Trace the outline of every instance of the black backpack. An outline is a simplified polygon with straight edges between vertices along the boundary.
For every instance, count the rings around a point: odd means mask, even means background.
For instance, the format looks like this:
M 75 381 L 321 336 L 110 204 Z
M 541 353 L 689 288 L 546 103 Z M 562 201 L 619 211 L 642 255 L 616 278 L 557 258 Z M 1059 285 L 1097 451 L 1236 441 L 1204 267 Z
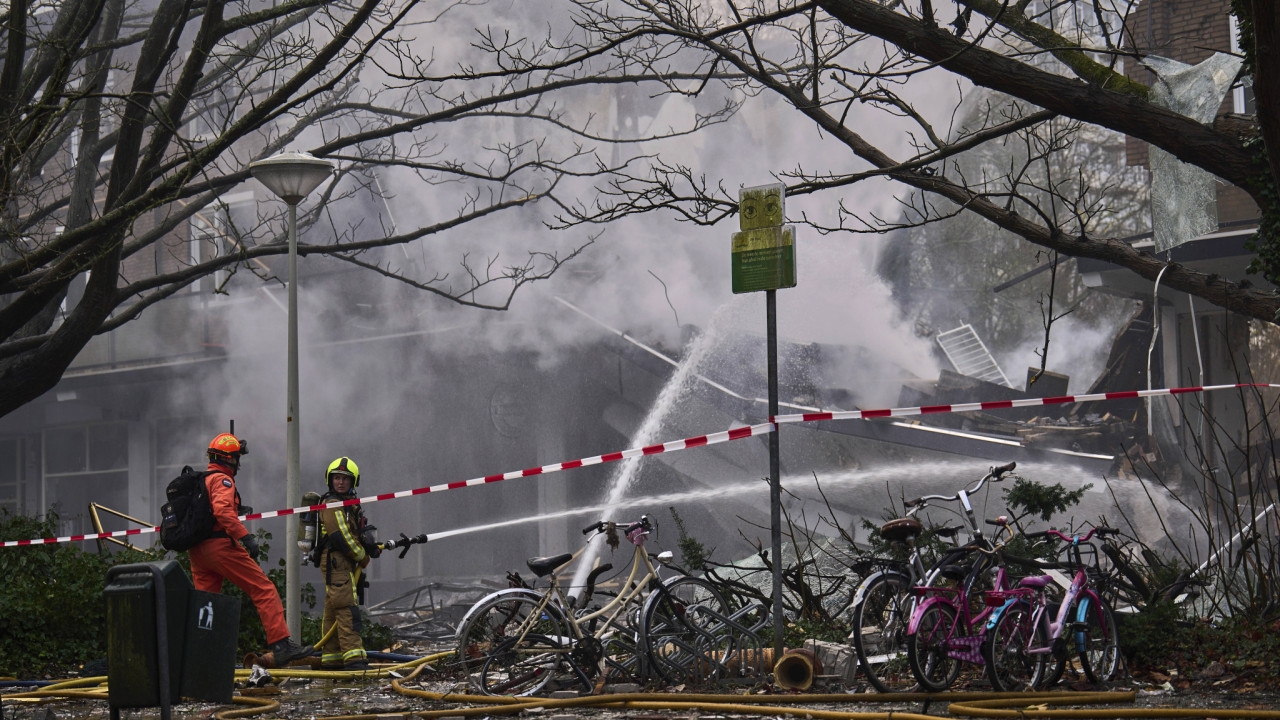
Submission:
M 185 465 L 180 475 L 169 483 L 166 489 L 167 502 L 162 506 L 162 521 L 159 527 L 160 540 L 163 547 L 171 551 L 186 551 L 213 535 L 215 524 L 205 480 L 209 473 L 205 471 L 196 471 Z

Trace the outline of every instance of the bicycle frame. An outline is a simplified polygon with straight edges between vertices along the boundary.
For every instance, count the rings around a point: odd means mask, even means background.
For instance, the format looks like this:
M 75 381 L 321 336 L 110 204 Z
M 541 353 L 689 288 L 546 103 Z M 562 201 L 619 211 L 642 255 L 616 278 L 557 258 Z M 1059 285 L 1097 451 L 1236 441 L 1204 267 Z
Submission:
M 539 648 L 538 655 L 564 655 L 573 670 L 585 684 L 590 685 L 589 678 L 572 656 L 575 646 L 588 637 L 607 640 L 611 633 L 609 629 L 624 611 L 644 595 L 653 581 L 660 581 L 660 576 L 643 545 L 649 531 L 637 523 L 627 535 L 634 548 L 628 577 L 623 591 L 596 610 L 580 615 L 573 611 L 573 606 L 560 583 L 558 573 L 578 559 L 585 548 L 580 549 L 567 560 L 548 573 L 549 585 L 544 591 L 524 590 L 540 596 L 534 609 L 510 637 L 516 645 L 524 641 L 538 618 L 546 614 L 562 620 L 571 634 L 569 638 L 552 638 L 560 648 Z M 600 620 L 604 620 L 605 632 L 599 635 L 584 629 L 596 625 Z M 602 655 L 598 660 L 595 672 L 601 671 L 605 659 Z
M 648 531 L 642 531 L 633 542 L 634 547 L 633 556 L 630 565 L 630 572 L 624 586 L 626 590 L 610 599 L 611 600 L 596 610 L 579 616 L 571 612 L 570 626 L 574 629 L 576 638 L 585 637 L 580 626 L 604 619 L 606 627 L 612 623 L 629 603 L 647 592 L 652 581 L 661 581 L 657 571 L 644 548 L 644 538 L 648 536 Z M 558 573 L 573 560 L 552 570 L 549 576 L 551 585 L 549 597 L 553 592 L 564 607 L 570 607 L 567 597 L 558 579 Z
M 924 597 L 916 606 L 908 626 L 908 635 L 914 635 L 920 631 L 920 620 L 933 605 L 948 605 L 954 610 L 951 624 L 944 629 L 943 644 L 949 657 L 982 666 L 986 663 L 981 653 L 981 645 L 987 630 L 994 625 L 990 620 L 995 609 L 986 605 L 977 615 L 971 615 L 969 599 L 972 584 L 981 573 L 990 569 L 992 564 L 988 561 L 977 565 L 968 575 L 962 588 L 919 586 L 912 588 L 917 597 Z M 1009 584 L 1009 576 L 1003 565 L 997 565 L 996 592 L 1007 591 Z M 980 628 L 979 632 L 972 632 L 974 628 Z
M 948 605 L 954 611 L 950 625 L 943 630 L 942 644 L 946 649 L 948 657 L 979 665 L 985 664 L 980 647 L 986 628 L 986 622 L 993 609 L 986 607 L 976 615 L 971 614 L 968 599 L 977 578 L 992 567 L 992 558 L 998 555 L 1002 542 L 992 546 L 985 538 L 970 499 L 989 480 L 998 481 L 1015 467 L 1014 462 L 1001 467 L 995 467 L 972 488 L 962 489 L 953 496 L 927 495 L 907 503 L 918 507 L 934 499 L 959 501 L 973 538 L 971 542 L 961 547 L 958 551 L 970 552 L 976 550 L 984 554 L 985 560 L 975 564 L 966 577 L 962 588 L 933 587 L 933 583 L 944 566 L 940 565 L 926 578 L 925 584 L 913 587 L 913 593 L 918 600 L 912 610 L 907 629 L 908 638 L 920 632 L 920 622 L 930 608 L 937 605 Z M 997 565 L 996 590 L 1008 589 L 1009 578 L 1006 569 L 1002 565 Z M 992 523 L 997 524 L 1012 536 L 1012 530 L 1004 518 Z M 972 633 L 973 628 L 980 628 L 980 632 Z
M 1007 610 L 1020 602 L 1027 602 L 1032 610 L 1025 628 L 1029 631 L 1042 623 L 1046 625 L 1048 645 L 1034 646 L 1034 632 L 1026 633 L 1027 643 L 1023 650 L 1029 655 L 1052 655 L 1056 657 L 1064 655 L 1066 650 L 1064 637 L 1068 626 L 1074 623 L 1083 623 L 1088 619 L 1080 608 L 1081 599 L 1090 601 L 1086 608 L 1092 608 L 1101 620 L 1102 605 L 1099 595 L 1090 585 L 1087 570 L 1081 558 L 1080 545 L 1086 544 L 1100 528 L 1093 528 L 1085 537 L 1075 536 L 1069 537 L 1055 529 L 1030 535 L 1054 536 L 1071 543 L 1070 551 L 1076 568 L 1076 572 L 1061 601 L 1055 619 L 1050 622 L 1047 618 L 1050 605 L 1045 587 L 1051 582 L 1050 576 L 1042 576 L 1038 588 L 1016 588 L 1012 590 L 989 592 L 987 596 L 987 605 L 992 611 L 985 627 L 986 632 L 993 629 Z M 1075 613 L 1075 621 L 1067 622 L 1070 613 Z M 1081 639 L 1075 637 L 1077 649 Z

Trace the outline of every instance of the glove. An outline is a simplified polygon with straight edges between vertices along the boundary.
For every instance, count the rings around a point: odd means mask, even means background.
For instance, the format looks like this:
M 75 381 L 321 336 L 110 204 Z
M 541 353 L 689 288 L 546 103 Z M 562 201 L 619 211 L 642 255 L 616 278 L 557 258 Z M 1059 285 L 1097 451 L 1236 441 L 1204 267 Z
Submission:
M 359 541 L 367 556 L 377 559 L 381 555 L 382 549 L 376 541 L 376 527 L 371 525 L 364 528 L 360 535 Z
M 260 554 L 259 544 L 253 534 L 247 534 L 238 541 L 249 554 L 250 558 L 256 562 Z

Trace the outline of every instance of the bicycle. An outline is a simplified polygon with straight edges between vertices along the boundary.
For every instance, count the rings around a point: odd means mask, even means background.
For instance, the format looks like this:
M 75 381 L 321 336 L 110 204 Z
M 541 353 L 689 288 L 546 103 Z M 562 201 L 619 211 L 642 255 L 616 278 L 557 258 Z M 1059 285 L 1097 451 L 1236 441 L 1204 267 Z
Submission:
M 1103 536 L 1101 549 L 1110 562 L 1109 567 L 1094 579 L 1097 592 L 1111 604 L 1113 612 L 1118 615 L 1138 613 L 1153 605 L 1167 603 L 1179 608 L 1184 608 L 1197 599 L 1206 583 L 1196 577 L 1196 571 L 1189 570 L 1181 572 L 1170 582 L 1154 585 L 1144 572 L 1134 565 L 1127 550 Z M 1160 567 L 1160 560 L 1148 549 L 1143 546 L 1142 551 L 1148 570 Z
M 990 548 L 976 519 L 969 497 L 979 491 L 986 482 L 999 482 L 1016 467 L 1015 461 L 999 467 L 994 467 L 972 487 L 964 489 L 951 496 L 929 495 L 908 501 L 904 517 L 888 521 L 879 530 L 881 537 L 893 544 L 912 548 L 907 561 L 882 560 L 880 569 L 865 577 L 856 589 L 848 606 L 851 613 L 850 634 L 860 666 L 868 681 L 880 692 L 901 692 L 915 689 L 918 682 L 910 668 L 906 640 L 908 625 L 914 609 L 914 587 L 931 585 L 941 567 L 952 566 L 979 548 Z M 923 532 L 923 526 L 915 517 L 932 500 L 960 502 L 971 537 L 970 543 L 947 552 L 931 569 L 926 570 L 916 541 Z M 954 539 L 961 527 L 945 527 L 933 530 L 938 536 Z
M 988 640 L 983 649 L 989 677 L 996 691 L 1014 691 L 1039 688 L 1057 681 L 1071 651 L 1078 656 L 1081 670 L 1090 682 L 1096 685 L 1111 680 L 1119 668 L 1119 654 L 1114 616 L 1109 604 L 1091 586 L 1090 575 L 1096 573 L 1097 551 L 1090 541 L 1096 533 L 1101 538 L 1119 531 L 1105 527 L 1094 527 L 1084 536 L 1068 536 L 1055 530 L 1027 534 L 1028 539 L 1053 538 L 1069 542 L 1068 563 L 1049 566 L 1075 569 L 1075 576 L 1056 609 L 1055 619 L 1050 621 L 1049 616 L 1053 609 L 1047 590 L 1053 579 L 1047 575 L 1024 578 L 1015 589 L 987 593 L 986 602 L 993 611 L 987 623 Z M 1057 666 L 1050 681 L 1046 683 L 1044 671 L 1051 657 Z M 1085 563 L 1082 547 L 1093 551 L 1093 568 Z
M 971 600 L 977 597 L 977 584 L 991 570 L 995 569 L 994 590 L 1008 590 L 1010 580 L 1003 551 L 1004 544 L 997 534 L 996 542 L 988 546 L 979 544 L 972 547 L 980 554 L 971 568 L 967 569 L 953 565 L 944 565 L 937 570 L 938 576 L 958 582 L 956 586 L 918 586 L 912 589 L 918 600 L 907 627 L 906 637 L 907 657 L 913 674 L 921 687 L 930 692 L 946 691 L 959 677 L 963 662 L 981 666 L 985 663 L 981 648 L 985 639 L 987 622 L 994 609 L 984 604 L 976 611 Z M 985 522 L 1005 530 L 1009 539 L 1014 535 L 1008 519 L 1003 517 Z
M 561 584 L 557 574 L 585 551 L 528 559 L 527 566 L 538 577 L 549 578 L 547 588 L 511 588 L 487 595 L 469 610 L 459 626 L 457 656 L 472 685 L 485 694 L 528 695 L 543 689 L 554 677 L 566 673 L 590 691 L 593 679 L 611 668 L 630 677 L 642 678 L 648 674 L 648 649 L 643 646 L 646 599 L 651 593 L 678 586 L 682 591 L 681 608 L 692 597 L 724 614 L 727 606 L 722 596 L 707 582 L 688 576 L 664 583 L 643 544 L 653 528 L 645 515 L 640 520 L 623 525 L 603 520 L 584 528 L 583 534 L 604 535 L 612 548 L 619 545 L 617 530 L 622 526 L 624 537 L 634 545 L 629 574 L 620 591 L 600 607 L 587 611 L 598 575 L 613 568 L 607 563 L 591 571 L 583 597 L 572 600 Z M 666 634 L 690 630 L 698 614 L 683 612 L 680 629 L 666 628 Z M 656 557 L 663 564 L 672 556 L 665 552 Z

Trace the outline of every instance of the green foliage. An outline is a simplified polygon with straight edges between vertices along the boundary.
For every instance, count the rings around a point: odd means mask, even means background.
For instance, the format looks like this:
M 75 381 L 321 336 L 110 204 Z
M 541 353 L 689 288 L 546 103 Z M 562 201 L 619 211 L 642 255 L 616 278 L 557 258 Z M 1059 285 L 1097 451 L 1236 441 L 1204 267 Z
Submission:
M 1274 284 L 1280 284 L 1280 190 L 1270 168 L 1267 150 L 1261 136 L 1247 139 L 1243 145 L 1252 152 L 1252 174 L 1248 183 L 1248 189 L 1254 200 L 1259 204 L 1261 215 L 1257 233 L 1247 241 L 1245 248 L 1257 254 L 1248 267 L 1248 272 L 1260 274 L 1268 281 Z
M 1078 504 L 1086 491 L 1092 487 L 1091 482 L 1074 491 L 1068 491 L 1059 483 L 1049 486 L 1017 476 L 1012 486 L 1004 489 L 1004 499 L 1009 510 L 1015 514 L 1015 521 L 1028 516 L 1039 516 L 1042 521 L 1049 521 L 1051 517 Z
M 1171 632 L 1171 628 L 1176 628 L 1183 620 L 1182 611 L 1170 601 L 1161 601 L 1146 605 L 1141 613 L 1118 616 L 1119 644 L 1131 666 L 1146 666 L 1160 664 L 1175 653 L 1182 653 L 1189 648 L 1183 648 L 1191 636 L 1190 632 Z
M 1280 652 L 1280 634 L 1275 623 L 1267 624 L 1252 620 L 1235 621 L 1217 625 L 1181 619 L 1180 610 L 1167 601 L 1147 607 L 1141 614 L 1118 618 L 1120 644 L 1130 668 L 1134 670 L 1151 669 L 1166 673 L 1173 669 L 1183 676 L 1192 676 L 1213 661 L 1221 662 L 1233 674 L 1250 674 L 1255 680 L 1267 683 L 1280 680 L 1280 668 L 1273 660 Z
M 27 678 L 46 676 L 105 655 L 106 606 L 103 593 L 106 570 L 114 564 L 144 562 L 157 559 L 154 555 L 126 550 L 109 556 L 85 552 L 76 544 L 44 544 L 11 548 L 0 551 L 0 607 L 5 608 L 0 628 L 0 674 Z M 43 518 L 31 518 L 2 510 L 0 514 L 0 537 L 7 539 L 24 539 L 56 536 L 58 515 L 52 510 Z
M 705 571 L 714 549 L 708 549 L 699 541 L 688 533 L 682 519 L 674 507 L 670 507 L 669 509 L 679 533 L 679 539 L 677 545 L 680 551 L 684 567 L 691 572 L 697 573 Z
M 1048 522 L 1055 516 L 1068 510 L 1078 504 L 1092 484 L 1086 484 L 1077 490 L 1069 491 L 1059 482 L 1051 486 L 1016 476 L 1012 485 L 1004 489 L 1003 494 L 1006 505 L 1013 516 L 1013 525 L 1023 531 L 1020 520 L 1029 517 L 1038 517 L 1041 521 Z M 1008 540 L 1004 550 L 1009 556 L 1052 560 L 1058 557 L 1061 547 L 1054 543 L 1031 543 L 1020 533 Z

